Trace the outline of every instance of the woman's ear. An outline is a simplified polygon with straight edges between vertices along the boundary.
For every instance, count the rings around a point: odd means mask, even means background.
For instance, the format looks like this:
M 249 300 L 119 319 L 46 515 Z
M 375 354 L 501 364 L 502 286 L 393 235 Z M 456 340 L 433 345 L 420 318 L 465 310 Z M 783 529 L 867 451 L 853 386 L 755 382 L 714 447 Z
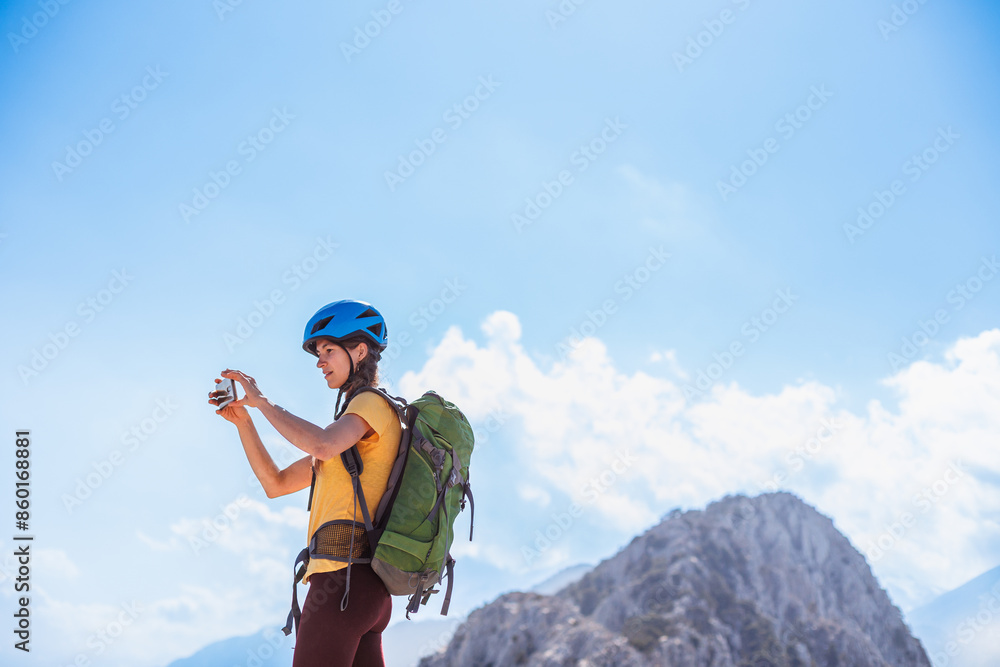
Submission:
M 368 352 L 368 348 L 367 343 L 361 342 L 356 349 L 360 349 L 360 355 L 355 363 L 358 364 L 367 356 Z

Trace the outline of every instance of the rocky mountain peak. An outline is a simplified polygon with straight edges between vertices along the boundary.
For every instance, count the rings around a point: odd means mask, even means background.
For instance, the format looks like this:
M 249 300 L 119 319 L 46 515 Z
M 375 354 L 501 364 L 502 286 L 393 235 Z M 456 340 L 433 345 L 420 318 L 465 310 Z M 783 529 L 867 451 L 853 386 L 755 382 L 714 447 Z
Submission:
M 930 667 L 926 654 L 872 574 L 866 560 L 834 526 L 832 521 L 790 493 L 772 493 L 755 497 L 729 496 L 701 510 L 673 513 L 577 581 L 551 596 L 512 592 L 473 612 L 457 631 L 447 649 L 420 662 L 422 667 L 533 665 L 586 665 L 754 667 L 869 666 Z

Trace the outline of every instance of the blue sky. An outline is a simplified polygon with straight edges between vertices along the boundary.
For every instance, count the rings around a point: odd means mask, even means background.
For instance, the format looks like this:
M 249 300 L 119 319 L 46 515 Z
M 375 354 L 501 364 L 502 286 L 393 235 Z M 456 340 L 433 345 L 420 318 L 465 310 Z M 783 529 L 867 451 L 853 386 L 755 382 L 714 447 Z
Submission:
M 235 431 L 202 402 L 217 372 L 227 366 L 249 372 L 271 399 L 304 418 L 328 424 L 334 398 L 300 344 L 303 324 L 322 304 L 350 296 L 379 306 L 397 343 L 384 377 L 412 398 L 427 388 L 449 389 L 484 436 L 475 466 L 477 540 L 461 559 L 455 610 L 461 614 L 510 588 L 530 585 L 563 566 L 606 557 L 673 507 L 697 507 L 726 493 L 759 492 L 824 418 L 842 419 L 839 449 L 826 446 L 783 484 L 836 521 L 862 552 L 947 469 L 948 456 L 966 456 L 967 474 L 874 570 L 904 610 L 997 564 L 997 466 L 972 445 L 996 424 L 996 318 L 1000 289 L 989 268 L 998 246 L 997 8 L 986 2 L 910 4 L 891 32 L 895 3 L 585 2 L 559 22 L 559 3 L 365 3 L 348 7 L 244 1 L 224 13 L 204 0 L 159 5 L 58 3 L 8 2 L 2 6 L 0 212 L 0 270 L 4 283 L 4 424 L 32 430 L 38 638 L 64 636 L 70 648 L 40 647 L 36 656 L 67 663 L 80 653 L 104 664 L 157 665 L 221 638 L 283 620 L 291 558 L 304 538 L 304 493 L 268 503 L 253 486 Z M 586 491 L 629 442 L 639 462 L 591 504 L 559 543 L 529 564 L 520 550 Z M 86 641 L 131 599 L 150 610 L 100 656 Z M 189 538 L 243 493 L 252 500 L 218 542 L 195 554 Z M 121 463 L 71 512 L 64 498 L 117 451 Z M 380 17 L 384 24 L 357 54 L 344 47 Z M 866 230 L 849 232 L 861 206 L 877 215 Z M 145 439 L 131 450 L 122 433 L 146 426 Z M 282 453 L 281 438 L 257 419 L 269 447 Z M 242 319 L 255 324 L 246 340 L 233 343 Z M 696 393 L 699 371 L 716 375 Z

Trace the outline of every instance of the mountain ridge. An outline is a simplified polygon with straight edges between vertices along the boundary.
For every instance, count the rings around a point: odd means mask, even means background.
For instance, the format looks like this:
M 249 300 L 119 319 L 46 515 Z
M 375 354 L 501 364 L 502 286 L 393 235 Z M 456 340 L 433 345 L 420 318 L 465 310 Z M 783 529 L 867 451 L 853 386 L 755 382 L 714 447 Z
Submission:
M 910 611 L 907 616 L 912 627 L 920 636 L 925 648 L 937 667 L 994 667 L 1000 663 L 1000 566 L 997 566 L 942 594 L 925 604 Z
M 788 492 L 754 496 L 727 496 L 698 511 L 674 512 L 572 584 L 553 595 L 510 593 L 472 612 L 445 649 L 421 661 L 421 667 L 457 667 L 470 664 L 502 665 L 679 665 L 807 667 L 813 665 L 930 667 L 926 652 L 907 627 L 901 613 L 875 579 L 864 557 L 834 526 L 831 520 Z

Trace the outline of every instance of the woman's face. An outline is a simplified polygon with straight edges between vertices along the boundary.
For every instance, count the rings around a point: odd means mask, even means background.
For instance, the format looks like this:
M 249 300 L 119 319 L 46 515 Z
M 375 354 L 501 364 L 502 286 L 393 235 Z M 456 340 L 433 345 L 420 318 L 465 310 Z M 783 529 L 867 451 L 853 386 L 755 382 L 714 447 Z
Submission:
M 335 389 L 341 387 L 347 379 L 351 368 L 347 352 L 341 346 L 321 338 L 316 345 L 318 356 L 317 367 L 321 369 L 329 387 Z M 349 352 L 354 360 L 355 368 L 367 350 L 362 343 Z

